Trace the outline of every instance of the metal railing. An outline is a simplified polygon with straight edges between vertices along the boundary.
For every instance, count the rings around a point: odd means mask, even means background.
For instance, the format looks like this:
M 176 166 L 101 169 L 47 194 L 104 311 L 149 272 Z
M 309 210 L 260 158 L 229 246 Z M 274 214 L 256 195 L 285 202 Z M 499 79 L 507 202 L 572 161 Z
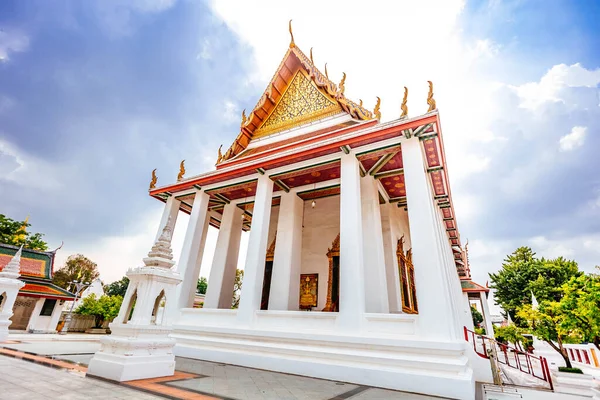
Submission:
M 551 390 L 553 390 L 553 385 L 548 363 L 546 358 L 522 351 L 516 348 L 499 342 L 494 339 L 475 333 L 464 326 L 464 335 L 467 342 L 472 343 L 475 353 L 484 358 L 489 358 L 488 349 L 493 346 L 496 353 L 498 363 L 502 364 L 530 375 L 549 384 Z

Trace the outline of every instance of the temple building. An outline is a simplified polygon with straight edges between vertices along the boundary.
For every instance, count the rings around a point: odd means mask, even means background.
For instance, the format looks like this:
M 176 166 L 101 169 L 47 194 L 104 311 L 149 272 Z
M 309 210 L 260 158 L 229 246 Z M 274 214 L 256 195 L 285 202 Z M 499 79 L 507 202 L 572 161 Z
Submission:
M 290 45 L 258 103 L 249 113 L 243 112 L 239 134 L 225 153 L 219 149 L 216 170 L 186 178 L 183 161 L 176 182 L 157 187 L 157 171 L 153 171 L 149 194 L 166 204 L 155 238 L 165 241 L 165 229 L 171 232 L 180 211 L 190 215 L 182 252 L 174 268 L 182 279 L 173 297 L 165 296 L 165 310 L 173 324 L 170 337 L 177 341 L 173 351 L 180 356 L 452 398 L 473 399 L 477 372 L 462 331 L 471 321 L 469 302 L 474 288 L 456 222 L 449 182 L 441 125 L 431 82 L 428 97 L 422 99 L 424 115 L 409 116 L 406 91 L 397 119 L 380 123 L 380 99 L 372 112 L 345 96 L 345 73 L 337 85 L 314 65 L 311 51 L 309 57 L 296 46 L 292 35 Z M 201 264 L 209 225 L 219 230 L 203 308 L 193 308 L 196 285 L 201 269 L 209 267 Z M 239 307 L 232 310 L 232 297 L 242 231 L 249 235 Z M 128 292 L 123 305 L 139 301 L 138 293 Z
M 15 330 L 24 330 L 34 333 L 56 333 L 56 329 L 63 307 L 64 302 L 76 298 L 73 294 L 57 286 L 52 283 L 55 252 L 47 252 L 30 250 L 25 248 L 21 250 L 20 263 L 20 275 L 18 279 L 26 284 L 20 288 L 12 310 L 11 323 L 8 329 Z M 19 247 L 6 244 L 0 244 L 0 272 L 4 269 L 19 250 Z M 0 292 L 0 303 L 2 301 Z

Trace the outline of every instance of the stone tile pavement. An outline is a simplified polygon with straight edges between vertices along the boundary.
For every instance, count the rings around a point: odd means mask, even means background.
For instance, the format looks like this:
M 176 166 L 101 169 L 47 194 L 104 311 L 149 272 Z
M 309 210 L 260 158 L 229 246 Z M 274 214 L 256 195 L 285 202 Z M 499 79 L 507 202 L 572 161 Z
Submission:
M 137 390 L 90 378 L 86 378 L 83 372 L 61 370 L 10 357 L 0 355 L 0 398 L 9 400 L 44 400 L 51 399 L 55 400 L 108 399 L 115 399 L 150 400 L 163 398 L 144 393 Z

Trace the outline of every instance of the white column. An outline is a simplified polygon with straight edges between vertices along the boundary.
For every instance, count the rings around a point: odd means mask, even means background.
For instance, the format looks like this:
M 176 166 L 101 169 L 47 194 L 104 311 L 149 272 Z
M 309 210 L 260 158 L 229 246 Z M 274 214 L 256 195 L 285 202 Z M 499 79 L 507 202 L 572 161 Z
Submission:
M 38 319 L 40 318 L 40 314 L 44 303 L 45 302 L 45 298 L 39 298 L 36 303 L 30 317 L 27 328 L 28 331 L 37 330 L 39 330 L 38 323 Z
M 364 275 L 363 242 L 361 198 L 360 172 L 359 163 L 354 154 L 344 154 L 341 159 L 341 184 L 340 207 L 340 269 L 339 322 L 342 327 L 351 331 L 360 330 L 361 320 L 365 311 Z
M 266 175 L 261 175 L 258 179 L 258 183 L 256 192 L 250 233 L 242 286 L 240 297 L 240 303 L 238 313 L 238 319 L 241 324 L 250 325 L 254 318 L 255 311 L 259 310 L 261 300 L 265 266 L 267 245 L 273 189 L 273 181 Z
M 490 313 L 489 308 L 488 300 L 485 292 L 479 292 L 480 299 L 482 306 L 482 312 L 484 320 L 486 331 L 486 336 L 493 338 L 495 338 L 493 326 Z
M 468 293 L 464 292 L 463 293 L 463 302 L 464 307 L 465 313 L 464 311 L 463 322 L 464 326 L 466 326 L 468 330 L 474 331 L 474 325 L 472 317 L 471 306 L 471 305 Z
M 393 313 L 401 312 L 402 308 L 400 286 L 400 281 L 396 251 L 397 249 L 397 242 L 392 232 L 391 221 L 393 210 L 398 205 L 386 203 L 380 206 L 382 228 L 382 232 L 386 273 L 386 279 L 389 311 Z
M 206 296 L 203 308 L 216 308 L 229 309 L 231 308 L 239 250 L 242 228 L 242 219 L 243 210 L 234 204 L 228 204 L 224 207 L 223 216 L 221 222 L 212 266 L 208 282 L 208 287 Z
M 371 313 L 389 313 L 389 308 L 384 254 L 383 239 L 377 182 L 372 176 L 368 175 L 360 179 L 361 185 L 361 200 L 363 231 L 365 303 L 366 312 Z
M 436 215 L 436 210 L 430 185 L 426 172 L 421 146 L 418 138 L 412 138 L 402 143 L 402 149 L 404 165 L 404 172 L 407 194 L 407 200 L 415 279 L 416 292 L 418 304 L 420 334 L 433 339 L 450 340 L 458 340 L 460 319 L 455 318 L 454 300 L 450 288 L 451 284 L 448 280 L 446 260 L 439 248 Z
M 302 218 L 304 201 L 294 193 L 286 193 L 281 196 L 276 243 L 269 299 L 269 310 L 299 310 L 299 294 L 301 266 L 302 236 Z
M 201 190 L 197 190 L 195 196 L 189 221 L 179 262 L 177 266 L 177 270 L 183 280 L 177 288 L 177 308 L 188 308 L 193 306 L 193 301 L 197 285 L 207 232 L 209 220 L 208 207 L 209 195 Z
M 171 226 L 174 227 L 176 222 L 181 202 L 173 196 L 169 196 L 166 202 L 154 242 L 156 242 L 162 233 L 164 228 L 168 221 L 170 217 L 171 220 Z

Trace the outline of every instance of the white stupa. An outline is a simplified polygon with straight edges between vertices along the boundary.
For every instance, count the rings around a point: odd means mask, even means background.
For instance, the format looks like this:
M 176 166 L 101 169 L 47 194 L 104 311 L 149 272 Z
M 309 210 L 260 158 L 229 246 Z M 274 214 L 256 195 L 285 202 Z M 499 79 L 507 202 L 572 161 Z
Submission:
M 10 319 L 13 314 L 13 307 L 19 291 L 25 284 L 25 283 L 18 279 L 20 276 L 20 261 L 22 250 L 22 245 L 15 255 L 7 265 L 3 269 L 0 273 L 0 343 L 6 340 L 8 336 L 8 328 L 12 322 Z

